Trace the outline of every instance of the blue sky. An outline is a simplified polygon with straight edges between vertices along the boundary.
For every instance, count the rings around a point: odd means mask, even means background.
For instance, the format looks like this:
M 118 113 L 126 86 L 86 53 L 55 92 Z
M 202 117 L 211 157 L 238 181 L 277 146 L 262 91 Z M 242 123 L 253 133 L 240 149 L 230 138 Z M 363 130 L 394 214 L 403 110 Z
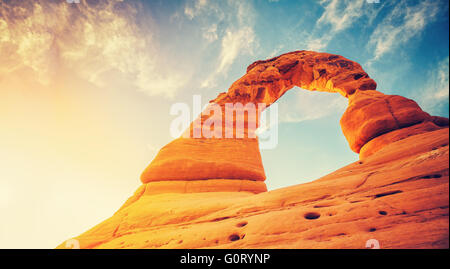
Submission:
M 54 247 L 66 239 L 79 234 L 113 214 L 140 185 L 139 176 L 161 147 L 170 142 L 170 123 L 176 117 L 169 114 L 170 108 L 177 101 L 192 105 L 193 94 L 200 94 L 204 104 L 226 90 L 232 83 L 244 74 L 247 66 L 257 60 L 269 58 L 289 51 L 306 49 L 338 54 L 360 63 L 366 71 L 378 84 L 378 90 L 388 94 L 397 94 L 416 100 L 428 113 L 448 117 L 449 112 L 449 26 L 447 1 L 385 1 L 370 4 L 363 0 L 299 1 L 279 0 L 227 1 L 195 0 L 191 1 L 81 0 L 81 4 L 69 4 L 62 0 L 28 0 L 24 1 L 2 0 L 0 6 L 0 208 L 4 217 L 0 226 L 0 247 Z M 277 148 L 261 151 L 269 190 L 314 180 L 358 159 L 358 155 L 350 150 L 339 125 L 339 120 L 346 108 L 347 100 L 338 94 L 310 92 L 295 87 L 279 100 L 279 142 Z

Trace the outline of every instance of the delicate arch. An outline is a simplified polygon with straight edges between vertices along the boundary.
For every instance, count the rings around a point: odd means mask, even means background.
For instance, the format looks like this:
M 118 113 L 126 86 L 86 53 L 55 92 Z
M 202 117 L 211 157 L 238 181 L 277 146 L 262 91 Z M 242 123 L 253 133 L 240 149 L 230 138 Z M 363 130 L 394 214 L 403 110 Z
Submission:
M 233 126 L 233 132 L 237 133 L 236 120 L 224 123 L 226 104 L 235 104 L 262 103 L 269 107 L 287 91 L 295 86 L 308 90 L 338 93 L 349 99 L 349 105 L 340 121 L 342 130 L 352 150 L 358 154 L 362 149 L 365 157 L 380 149 L 392 141 L 419 131 L 428 131 L 439 127 L 433 123 L 438 121 L 423 110 L 412 100 L 400 96 L 386 95 L 376 90 L 376 82 L 355 62 L 338 55 L 308 51 L 294 51 L 267 60 L 257 61 L 248 66 L 246 74 L 232 84 L 228 91 L 220 94 L 210 104 L 222 106 L 222 115 L 203 113 L 191 124 L 182 137 L 173 141 L 164 147 L 140 176 L 143 183 L 162 181 L 171 181 L 170 188 L 189 189 L 182 181 L 190 181 L 221 180 L 221 185 L 216 181 L 209 186 L 205 181 L 198 184 L 218 189 L 230 188 L 245 191 L 259 192 L 266 188 L 263 182 L 266 178 L 259 150 L 257 138 L 249 136 L 255 132 L 248 127 L 254 125 L 248 123 L 256 119 L 249 117 L 245 119 L 244 138 L 229 139 L 225 136 L 226 126 Z M 211 138 L 193 135 L 212 117 L 222 118 L 222 138 Z M 399 129 L 405 134 L 390 136 L 384 135 Z M 414 127 L 411 132 L 407 127 L 418 125 L 424 122 L 428 124 Z
M 375 90 L 377 85 L 362 68 L 359 64 L 355 62 L 338 55 L 303 50 L 291 52 L 266 60 L 257 61 L 248 66 L 246 74 L 232 84 L 227 93 L 221 93 L 213 102 L 220 104 L 230 102 L 252 102 L 256 103 L 263 102 L 269 105 L 273 103 L 287 91 L 295 86 L 308 90 L 314 91 L 335 92 L 347 97 L 353 94 L 358 90 Z

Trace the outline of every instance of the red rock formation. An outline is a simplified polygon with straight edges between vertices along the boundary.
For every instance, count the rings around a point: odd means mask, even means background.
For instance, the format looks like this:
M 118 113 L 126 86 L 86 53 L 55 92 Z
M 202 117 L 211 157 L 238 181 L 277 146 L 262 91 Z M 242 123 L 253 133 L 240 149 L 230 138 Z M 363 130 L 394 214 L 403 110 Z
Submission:
M 385 95 L 376 91 L 359 91 L 349 97 L 349 105 L 340 121 L 343 132 L 351 148 L 354 152 L 359 153 L 361 148 L 367 143 L 373 139 L 388 132 L 418 124 L 426 121 L 433 125 L 431 116 L 420 108 L 415 101 L 400 96 L 392 95 Z
M 219 107 L 222 113 L 217 114 L 208 109 L 197 119 L 193 122 L 182 138 L 177 139 L 164 147 L 142 174 L 141 181 L 145 183 L 160 181 L 174 181 L 171 186 L 177 186 L 180 191 L 184 188 L 186 180 L 232 179 L 239 180 L 264 181 L 265 177 L 255 131 L 258 126 L 260 114 L 257 104 L 262 103 L 269 106 L 277 100 L 288 90 L 295 86 L 314 91 L 323 91 L 339 93 L 346 97 L 350 96 L 357 91 L 375 90 L 376 84 L 364 71 L 359 64 L 337 55 L 307 51 L 296 51 L 263 61 L 257 61 L 249 66 L 245 75 L 231 85 L 227 93 L 222 93 L 210 103 Z M 240 127 L 236 122 L 237 114 L 234 120 L 227 121 L 226 108 L 229 104 L 233 105 L 240 104 L 244 106 L 248 104 L 255 104 L 256 113 L 253 118 L 247 113 L 243 113 L 244 125 Z M 221 127 L 212 126 L 212 132 L 217 131 L 219 138 L 205 137 L 202 128 L 207 121 L 215 117 L 220 118 Z M 256 189 L 245 189 L 256 193 L 265 190 L 265 184 L 261 182 L 252 184 Z M 242 130 L 243 137 L 236 136 Z
M 264 182 L 265 176 L 259 151 L 257 138 L 252 137 L 257 126 L 260 110 L 255 117 L 245 116 L 245 122 L 255 125 L 238 128 L 236 121 L 222 122 L 218 135 L 232 134 L 234 138 L 181 137 L 164 147 L 141 175 L 143 184 L 112 217 L 76 238 L 83 248 L 363 248 L 368 239 L 376 238 L 383 248 L 448 248 L 448 176 L 449 146 L 448 119 L 428 115 L 412 100 L 400 96 L 388 95 L 375 91 L 376 83 L 364 72 L 359 64 L 336 55 L 306 51 L 296 51 L 263 61 L 257 61 L 249 66 L 245 75 L 234 83 L 226 93 L 222 93 L 210 104 L 223 108 L 227 103 L 236 104 L 262 103 L 269 106 L 295 85 L 310 90 L 335 92 L 349 98 L 349 105 L 340 121 L 343 132 L 352 150 L 360 154 L 360 160 L 313 182 L 267 192 Z M 207 112 L 200 116 L 184 134 L 192 135 L 201 129 L 203 124 L 213 117 L 224 119 L 224 114 L 211 114 Z M 240 129 L 245 133 L 244 138 L 235 138 Z M 226 126 L 236 127 L 230 131 Z

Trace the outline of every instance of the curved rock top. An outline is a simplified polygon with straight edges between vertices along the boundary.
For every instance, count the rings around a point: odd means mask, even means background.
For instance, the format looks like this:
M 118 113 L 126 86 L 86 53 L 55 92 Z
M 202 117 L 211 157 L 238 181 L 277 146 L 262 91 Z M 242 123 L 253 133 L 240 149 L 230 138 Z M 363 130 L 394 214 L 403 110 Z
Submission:
M 258 103 L 263 102 L 269 105 L 276 101 L 279 98 L 288 90 L 295 86 L 308 90 L 338 93 L 346 97 L 350 96 L 358 90 L 375 90 L 377 86 L 376 82 L 365 72 L 359 64 L 355 62 L 338 55 L 301 50 L 287 53 L 267 60 L 256 61 L 247 67 L 247 73 L 237 81 L 233 83 L 227 93 L 222 93 L 213 101 L 217 103 L 236 102 L 251 102 Z

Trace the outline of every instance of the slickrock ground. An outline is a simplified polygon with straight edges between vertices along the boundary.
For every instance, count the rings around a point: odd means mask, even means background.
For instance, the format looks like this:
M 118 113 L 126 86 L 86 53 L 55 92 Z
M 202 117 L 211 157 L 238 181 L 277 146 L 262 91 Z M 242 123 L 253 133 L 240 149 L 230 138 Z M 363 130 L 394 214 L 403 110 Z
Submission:
M 449 136 L 448 119 L 430 116 L 412 100 L 400 96 L 386 95 L 375 90 L 376 84 L 362 69 L 359 64 L 337 55 L 304 51 L 297 51 L 263 61 L 258 61 L 249 66 L 246 74 L 210 103 L 222 106 L 226 103 L 264 103 L 269 106 L 295 85 L 305 89 L 340 93 L 349 99 L 349 105 L 341 119 L 341 127 L 351 149 L 360 154 L 360 160 L 312 182 L 267 192 L 264 182 L 265 176 L 256 138 L 249 137 L 253 130 L 245 126 L 245 138 L 204 138 L 180 137 L 164 147 L 142 174 L 142 185 L 113 216 L 77 237 L 81 248 L 365 248 L 368 239 L 377 239 L 381 248 L 448 248 L 449 230 L 448 206 L 449 202 Z M 197 127 L 195 120 L 186 133 L 191 135 Z M 200 116 L 197 122 L 205 122 L 210 114 Z M 247 123 L 256 119 L 246 118 Z M 64 241 L 59 248 L 67 246 Z M 211 115 L 218 118 L 224 115 Z

